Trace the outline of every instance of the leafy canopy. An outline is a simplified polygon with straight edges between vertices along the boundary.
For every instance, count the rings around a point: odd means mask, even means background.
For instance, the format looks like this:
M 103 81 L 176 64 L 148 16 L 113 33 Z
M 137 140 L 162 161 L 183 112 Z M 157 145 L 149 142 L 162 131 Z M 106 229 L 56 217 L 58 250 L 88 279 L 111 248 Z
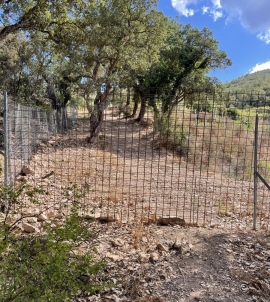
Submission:
M 10 86 L 15 87 L 14 82 L 20 83 L 16 91 L 16 95 L 20 95 L 37 98 L 46 92 L 46 83 L 53 83 L 65 82 L 65 86 L 77 85 L 85 82 L 91 87 L 100 87 L 102 83 L 107 83 L 111 86 L 119 85 L 120 81 L 127 82 L 131 72 L 138 74 L 143 73 L 150 68 L 152 62 L 157 62 L 159 57 L 159 49 L 165 34 L 166 17 L 155 9 L 156 0 L 136 0 L 126 1 L 112 0 L 103 2 L 65 1 L 56 1 L 52 2 L 44 1 L 6 1 L 2 3 L 3 13 L 0 20 L 3 25 L 0 35 L 0 43 L 5 45 L 5 40 L 12 36 L 22 43 L 17 32 L 24 29 L 28 56 L 26 61 L 16 54 L 15 66 L 25 66 L 12 74 L 24 76 L 24 81 L 19 80 L 17 76 L 13 77 Z M 15 52 L 19 53 L 19 45 L 15 46 Z M 5 54 L 10 50 L 6 47 Z M 8 65 L 5 71 L 10 70 Z
M 226 53 L 218 49 L 218 41 L 214 39 L 212 32 L 206 28 L 200 30 L 189 25 L 183 25 L 169 19 L 167 37 L 164 45 L 160 50 L 160 58 L 159 62 L 153 64 L 149 72 L 145 76 L 137 78 L 139 85 L 145 92 L 159 96 L 163 100 L 162 108 L 163 112 L 169 112 L 177 103 L 183 99 L 185 95 L 184 91 L 192 90 L 198 88 L 210 88 L 214 86 L 213 80 L 205 75 L 212 69 L 225 68 L 232 64 Z

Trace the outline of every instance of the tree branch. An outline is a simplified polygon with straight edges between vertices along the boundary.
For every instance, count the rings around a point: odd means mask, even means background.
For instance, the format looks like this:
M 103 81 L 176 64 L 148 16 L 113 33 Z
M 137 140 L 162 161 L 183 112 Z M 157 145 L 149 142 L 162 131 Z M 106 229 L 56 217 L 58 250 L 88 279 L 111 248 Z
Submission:
M 31 18 L 35 12 L 38 8 L 38 5 L 36 5 L 30 9 L 29 10 L 29 11 L 22 16 L 22 17 L 17 23 L 10 25 L 5 26 L 0 32 L 0 41 L 4 40 L 8 35 L 13 33 L 21 29 L 31 29 L 31 27 L 32 27 L 30 22 Z

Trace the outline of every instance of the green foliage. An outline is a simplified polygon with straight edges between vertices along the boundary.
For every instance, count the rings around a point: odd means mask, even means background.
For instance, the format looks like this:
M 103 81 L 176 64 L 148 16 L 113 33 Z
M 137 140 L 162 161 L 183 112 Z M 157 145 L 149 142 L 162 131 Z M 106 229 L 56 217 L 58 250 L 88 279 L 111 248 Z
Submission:
M 142 77 L 139 77 L 136 85 L 140 87 L 141 92 L 148 98 L 148 103 L 155 109 L 157 100 L 162 102 L 161 109 L 163 113 L 171 113 L 174 107 L 187 98 L 197 89 L 213 89 L 219 86 L 213 80 L 205 75 L 212 69 L 220 68 L 224 69 L 232 63 L 225 52 L 218 49 L 218 41 L 214 39 L 212 32 L 207 28 L 200 30 L 189 25 L 183 25 L 169 19 L 167 26 L 167 35 L 165 44 L 160 48 L 160 58 L 159 62 L 152 65 L 148 73 Z M 147 96 L 149 95 L 157 95 L 155 99 Z
M 72 96 L 68 103 L 68 105 L 79 107 L 80 107 L 84 106 L 85 102 L 85 99 L 79 96 Z
M 88 92 L 92 90 L 101 95 L 100 86 L 106 87 L 100 100 L 105 102 L 112 89 L 120 84 L 125 85 L 131 82 L 135 73 L 141 74 L 148 70 L 152 63 L 158 61 L 159 55 L 159 49 L 163 42 L 166 29 L 164 15 L 156 10 L 156 0 L 145 1 L 141 0 L 83 1 L 79 0 L 73 1 L 56 0 L 52 2 L 43 0 L 39 1 L 23 1 L 17 0 L 0 3 L 3 12 L 0 16 L 0 24 L 5 25 L 0 29 L 0 59 L 2 64 L 1 49 L 4 49 L 4 56 L 10 60 L 3 68 L 5 75 L 1 78 L 8 82 L 8 93 L 18 99 L 31 100 L 36 103 L 44 103 L 50 99 L 52 103 L 58 101 L 65 105 L 69 102 L 75 102 L 71 98 L 75 87 Z M 27 39 L 21 39 L 17 33 L 21 30 L 27 32 Z M 19 49 L 21 44 L 25 45 L 24 49 Z
M 34 1 L 30 0 L 25 1 L 23 0 L 15 0 L 13 1 L 0 1 L 0 7 L 1 11 L 0 18 L 0 24 L 4 24 L 4 25 L 0 32 L 0 41 L 6 38 L 9 34 L 20 31 L 20 30 L 37 31 L 45 32 L 47 37 L 59 43 L 61 42 L 70 29 L 75 28 L 75 24 L 74 11 L 79 10 L 85 7 L 91 8 L 96 2 L 95 0 L 89 1 L 86 5 L 85 1 L 79 0 L 74 1 L 66 0 L 57 0 L 52 2 L 45 0 Z
M 253 91 L 254 91 L 254 94 L 258 96 L 258 93 L 265 94 L 270 97 L 270 70 L 268 69 L 245 75 L 235 79 L 229 82 L 225 83 L 226 88 L 235 91 L 249 93 Z
M 177 153 L 178 155 L 183 156 L 187 155 L 188 151 L 188 133 L 186 129 L 183 124 L 179 125 L 174 124 L 173 119 L 164 114 L 160 116 L 155 114 L 154 125 L 154 129 L 157 135 L 156 139 L 159 146 L 167 148 Z
M 14 219 L 12 210 L 6 211 L 0 218 L 0 301 L 71 301 L 72 297 L 77 294 L 79 290 L 91 293 L 93 293 L 101 290 L 105 284 L 95 278 L 98 273 L 106 264 L 102 261 L 95 261 L 93 255 L 81 248 L 83 243 L 91 242 L 94 236 L 90 229 L 89 221 L 80 216 L 78 202 L 74 202 L 70 215 L 62 222 L 54 225 L 47 223 L 44 227 L 45 229 L 43 233 L 38 235 L 22 234 L 16 230 L 16 225 L 24 218 Z M 14 204 L 21 205 L 20 198 L 26 194 L 32 202 L 39 202 L 37 197 L 42 191 L 41 189 L 32 187 L 23 182 L 16 190 L 15 188 L 0 186 L 2 197 L 6 195 L 11 209 Z M 74 186 L 66 195 L 80 198 L 82 193 Z
M 240 118 L 240 114 L 236 108 L 228 108 L 226 112 L 227 116 L 228 116 L 233 120 L 238 120 Z

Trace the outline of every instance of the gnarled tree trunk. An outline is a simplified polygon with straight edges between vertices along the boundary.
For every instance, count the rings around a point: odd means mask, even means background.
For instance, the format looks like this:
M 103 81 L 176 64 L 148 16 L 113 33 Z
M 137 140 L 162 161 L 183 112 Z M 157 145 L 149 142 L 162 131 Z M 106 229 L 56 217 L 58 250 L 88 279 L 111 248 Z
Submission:
M 94 108 L 91 114 L 90 119 L 90 135 L 87 139 L 88 143 L 93 144 L 98 135 L 100 131 L 104 117 L 104 112 L 106 108 L 107 103 L 106 105 L 107 98 L 110 93 L 111 87 L 112 86 L 108 84 L 104 92 L 98 92 L 94 101 Z
M 142 121 L 145 115 L 146 111 L 147 101 L 142 92 L 143 91 L 138 92 L 140 93 L 141 102 L 141 106 L 138 118 L 134 121 L 140 122 Z

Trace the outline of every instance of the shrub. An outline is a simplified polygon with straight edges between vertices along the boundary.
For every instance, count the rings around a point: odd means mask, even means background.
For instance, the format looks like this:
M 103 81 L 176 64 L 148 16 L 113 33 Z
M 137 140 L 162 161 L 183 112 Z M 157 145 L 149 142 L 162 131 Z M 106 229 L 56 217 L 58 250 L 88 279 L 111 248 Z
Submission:
M 79 96 L 71 96 L 73 97 L 69 100 L 68 105 L 73 106 L 80 107 L 84 105 L 85 103 L 85 99 Z
M 172 123 L 173 118 L 172 120 L 171 118 L 163 115 L 159 116 L 156 115 L 154 121 L 154 129 L 157 135 L 157 141 L 160 146 L 165 147 L 177 153 L 181 156 L 183 156 L 187 155 L 188 151 L 188 134 L 183 124 L 177 125 L 174 124 L 176 123 Z
M 227 111 L 227 116 L 228 116 L 233 120 L 238 120 L 240 117 L 240 115 L 237 109 L 235 108 L 228 108 Z
M 45 225 L 45 233 L 37 235 L 23 234 L 20 232 L 16 231 L 16 226 L 22 217 L 14 221 L 10 215 L 11 211 L 7 210 L 0 218 L 0 301 L 69 301 L 79 290 L 92 293 L 99 291 L 103 288 L 104 284 L 96 281 L 95 275 L 104 267 L 105 263 L 101 261 L 95 261 L 94 257 L 87 251 L 80 250 L 81 244 L 93 240 L 93 235 L 89 228 L 89 222 L 78 214 L 78 203 L 73 204 L 70 215 L 60 224 L 56 225 L 49 224 Z M 24 194 L 29 194 L 36 200 L 35 194 L 41 192 L 34 187 L 31 193 L 29 186 L 23 184 L 18 187 L 15 192 L 10 188 L 0 186 L 2 196 L 8 195 L 10 206 L 19 203 L 19 197 Z

